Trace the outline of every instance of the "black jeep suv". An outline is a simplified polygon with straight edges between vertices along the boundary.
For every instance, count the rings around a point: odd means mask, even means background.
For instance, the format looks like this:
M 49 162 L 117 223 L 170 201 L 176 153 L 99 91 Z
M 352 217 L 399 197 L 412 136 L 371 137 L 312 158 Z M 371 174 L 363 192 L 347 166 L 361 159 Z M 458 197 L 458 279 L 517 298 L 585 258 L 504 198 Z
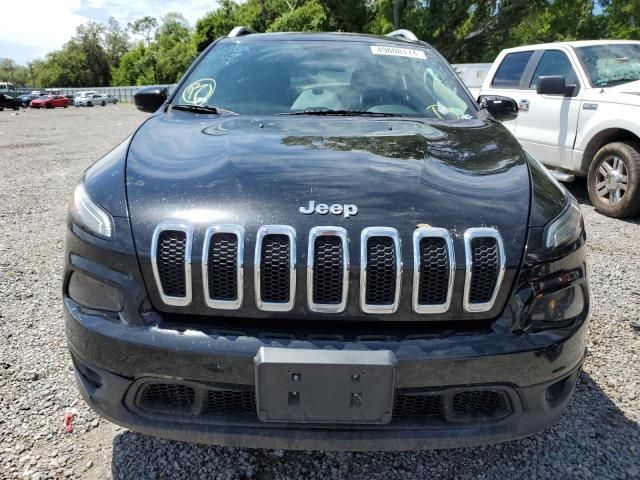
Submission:
M 497 119 L 518 114 L 509 98 L 486 98 L 480 108 L 439 53 L 402 30 L 385 37 L 343 34 L 258 34 L 242 27 L 207 47 L 172 93 L 148 86 L 135 96 L 139 109 L 155 112 L 126 140 L 86 171 L 74 192 L 68 222 L 63 292 L 67 336 L 81 393 L 94 410 L 117 424 L 154 435 L 196 442 L 287 449 L 389 450 L 435 448 L 498 442 L 530 434 L 552 423 L 567 405 L 584 357 L 589 300 L 585 263 L 583 222 L 577 202 L 522 148 Z

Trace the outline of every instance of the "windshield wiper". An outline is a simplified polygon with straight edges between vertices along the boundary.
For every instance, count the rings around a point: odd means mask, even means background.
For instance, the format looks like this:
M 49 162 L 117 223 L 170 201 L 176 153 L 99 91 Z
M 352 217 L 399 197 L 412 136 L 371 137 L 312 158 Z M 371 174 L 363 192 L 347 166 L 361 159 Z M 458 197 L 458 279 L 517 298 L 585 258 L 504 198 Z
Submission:
M 237 115 L 237 113 L 229 110 L 223 109 L 219 107 L 205 105 L 185 104 L 176 104 L 172 105 L 172 109 L 182 110 L 197 113 L 218 114 Z
M 400 117 L 405 116 L 399 114 L 379 112 L 362 111 L 354 110 L 336 110 L 329 109 L 325 110 L 303 110 L 288 112 L 282 112 L 275 115 L 287 115 L 285 116 L 304 115 L 329 116 L 360 116 L 383 117 Z
M 628 77 L 622 77 L 610 80 L 608 80 L 605 82 L 599 82 L 597 85 L 604 88 L 614 86 L 620 84 L 628 83 L 633 82 L 639 80 L 639 77 L 630 76 Z

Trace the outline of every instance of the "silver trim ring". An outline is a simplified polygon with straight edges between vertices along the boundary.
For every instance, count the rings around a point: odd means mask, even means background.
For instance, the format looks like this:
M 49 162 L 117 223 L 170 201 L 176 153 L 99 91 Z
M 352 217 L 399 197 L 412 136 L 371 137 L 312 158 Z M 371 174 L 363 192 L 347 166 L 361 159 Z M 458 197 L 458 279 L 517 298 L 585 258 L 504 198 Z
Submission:
M 315 227 L 310 230 L 308 242 L 307 269 L 307 299 L 308 307 L 311 311 L 321 313 L 340 313 L 345 310 L 348 296 L 349 274 L 350 265 L 347 233 L 345 229 L 341 227 L 327 226 L 329 227 Z M 335 236 L 339 238 L 342 244 L 343 255 L 342 262 L 343 269 L 342 288 L 342 297 L 340 303 L 336 304 L 328 304 L 314 303 L 313 298 L 314 260 L 315 256 L 315 245 L 316 239 L 323 236 Z
M 293 227 L 285 225 L 267 225 L 259 228 L 256 237 L 256 243 L 254 261 L 254 284 L 256 305 L 259 310 L 266 311 L 273 311 L 284 312 L 292 310 L 295 302 L 296 282 L 296 232 Z M 290 257 L 289 262 L 290 272 L 289 301 L 285 303 L 267 302 L 262 301 L 260 292 L 261 290 L 261 281 L 260 283 L 261 269 L 262 246 L 265 235 L 285 235 L 289 238 L 290 244 Z
M 191 260 L 192 254 L 193 232 L 192 226 L 186 223 L 162 222 L 156 228 L 153 234 L 151 246 L 150 257 L 154 276 L 159 294 L 162 300 L 166 305 L 177 306 L 186 306 L 190 305 L 192 298 Z M 159 236 L 163 231 L 173 231 L 184 232 L 186 236 L 184 267 L 185 283 L 185 297 L 180 297 L 165 295 L 159 273 L 157 262 L 157 252 Z
M 464 234 L 466 269 L 463 302 L 464 310 L 471 313 L 478 312 L 485 312 L 491 310 L 494 304 L 501 286 L 504 275 L 506 262 L 503 243 L 500 233 L 495 228 L 480 227 L 476 228 L 470 228 L 466 230 Z M 498 276 L 492 296 L 489 302 L 477 303 L 469 303 L 470 286 L 472 279 L 472 265 L 473 259 L 472 244 L 472 240 L 478 238 L 495 238 L 498 249 Z
M 414 313 L 442 313 L 448 311 L 452 298 L 456 264 L 455 263 L 455 252 L 451 235 L 446 229 L 433 227 L 423 227 L 415 230 L 413 234 L 413 255 L 414 265 L 413 282 L 412 301 Z M 419 304 L 420 274 L 422 269 L 420 247 L 421 240 L 425 238 L 442 238 L 445 242 L 448 254 L 449 274 L 446 299 L 444 303 L 429 305 Z
M 209 308 L 227 310 L 235 310 L 241 307 L 243 299 L 244 246 L 244 241 L 245 235 L 243 227 L 239 225 L 212 225 L 206 230 L 203 247 L 202 258 L 202 274 L 203 292 L 206 304 Z M 221 233 L 235 234 L 237 241 L 236 274 L 237 278 L 237 283 L 236 300 L 221 300 L 211 298 L 209 294 L 209 281 L 208 277 L 209 249 L 211 240 L 214 235 Z
M 401 242 L 398 231 L 394 228 L 386 227 L 369 227 L 362 230 L 361 235 L 360 275 L 360 304 L 361 308 L 364 313 L 379 314 L 391 314 L 397 311 L 400 299 L 402 270 L 403 266 L 402 261 Z M 386 305 L 370 305 L 366 303 L 367 269 L 367 244 L 370 237 L 388 237 L 393 239 L 396 256 L 396 285 L 394 303 Z

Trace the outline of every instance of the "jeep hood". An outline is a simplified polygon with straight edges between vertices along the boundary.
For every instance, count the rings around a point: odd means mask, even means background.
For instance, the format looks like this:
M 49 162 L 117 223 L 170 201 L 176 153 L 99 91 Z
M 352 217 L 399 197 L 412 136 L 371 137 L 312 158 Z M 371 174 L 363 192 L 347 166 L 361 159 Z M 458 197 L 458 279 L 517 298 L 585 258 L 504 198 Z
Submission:
M 133 137 L 128 156 L 126 179 L 129 208 L 136 241 L 147 250 L 155 226 L 162 221 L 186 221 L 195 225 L 220 224 L 242 224 L 251 235 L 260 225 L 283 224 L 294 226 L 303 237 L 314 225 L 344 226 L 355 239 L 366 226 L 391 226 L 408 236 L 420 223 L 446 228 L 459 237 L 468 227 L 493 226 L 500 230 L 509 254 L 506 260 L 513 265 L 519 264 L 528 219 L 530 191 L 528 170 L 518 143 L 501 125 L 478 120 L 469 126 L 444 126 L 399 119 L 364 119 L 360 117 L 271 117 L 260 119 L 195 115 L 187 112 L 175 112 L 150 118 Z M 359 213 L 349 218 L 328 214 L 302 215 L 298 209 L 312 201 L 327 204 L 356 204 Z

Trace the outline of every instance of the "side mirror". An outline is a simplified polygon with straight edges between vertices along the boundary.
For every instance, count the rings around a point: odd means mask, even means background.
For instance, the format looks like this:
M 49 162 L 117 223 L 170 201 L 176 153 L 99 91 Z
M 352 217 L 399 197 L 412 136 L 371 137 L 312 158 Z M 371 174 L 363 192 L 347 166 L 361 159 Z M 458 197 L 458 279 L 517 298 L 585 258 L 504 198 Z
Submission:
M 570 90 L 567 88 L 566 81 L 564 77 L 559 75 L 555 75 L 551 76 L 545 76 L 539 77 L 537 84 L 537 94 L 557 95 L 561 95 L 566 96 L 571 94 Z
M 151 86 L 139 89 L 134 95 L 134 103 L 139 110 L 150 113 L 155 112 L 166 100 L 168 96 L 168 89 L 165 87 L 157 87 Z
M 514 120 L 518 115 L 518 111 L 519 111 L 517 102 L 513 99 L 509 97 L 493 95 L 483 95 L 478 98 L 478 103 L 481 109 L 486 109 L 496 120 L 503 121 Z

